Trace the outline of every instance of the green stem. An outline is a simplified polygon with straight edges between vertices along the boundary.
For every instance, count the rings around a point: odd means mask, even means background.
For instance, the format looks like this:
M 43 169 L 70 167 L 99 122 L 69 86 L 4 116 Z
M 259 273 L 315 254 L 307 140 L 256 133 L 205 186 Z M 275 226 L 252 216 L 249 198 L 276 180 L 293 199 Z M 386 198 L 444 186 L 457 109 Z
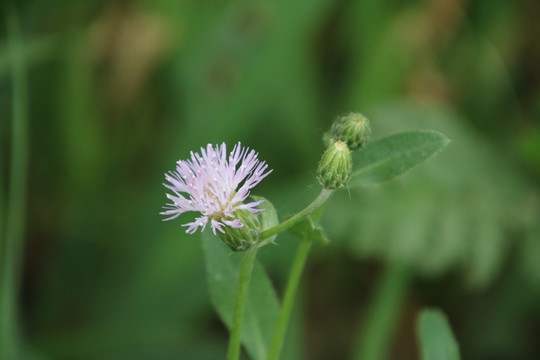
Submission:
M 298 213 L 288 219 L 277 225 L 271 228 L 264 231 L 259 235 L 261 240 L 267 239 L 267 241 L 261 241 L 259 247 L 266 245 L 270 240 L 271 237 L 289 228 L 302 220 L 311 214 L 323 205 L 332 193 L 334 191 L 327 189 L 323 189 L 316 199 L 310 204 L 305 208 Z
M 248 287 L 256 255 L 257 249 L 270 241 L 273 236 L 289 228 L 311 214 L 322 206 L 334 190 L 323 189 L 316 199 L 304 209 L 290 218 L 272 228 L 263 231 L 260 236 L 261 240 L 265 239 L 268 241 L 261 241 L 258 246 L 245 252 L 242 260 L 239 279 L 235 311 L 229 344 L 227 360 L 239 360 L 240 352 L 242 325 L 247 294 Z M 276 355 L 278 357 L 282 346 L 283 340 L 300 276 L 306 260 L 307 255 L 311 246 L 311 242 L 303 241 L 298 250 L 297 256 L 294 262 L 290 280 L 286 292 L 283 306 L 278 321 L 278 327 L 275 334 L 274 344 Z
M 6 210 L 6 222 L 5 243 L 1 245 L 0 262 L 2 266 L 0 274 L 0 359 L 15 359 L 19 357 L 18 350 L 18 341 L 17 296 L 20 282 L 21 262 L 23 250 L 24 219 L 26 199 L 26 190 L 28 151 L 27 122 L 27 99 L 26 78 L 24 58 L 22 54 L 19 26 L 14 8 L 8 5 L 6 21 L 9 47 L 11 58 L 11 73 L 13 85 L 13 100 L 11 158 L 8 199 Z
M 381 360 L 385 359 L 391 337 L 394 330 L 397 318 L 399 315 L 403 297 L 405 296 L 409 277 L 409 271 L 407 267 L 399 263 L 391 263 L 388 267 L 371 302 L 371 306 L 365 323 L 359 330 L 356 350 L 354 356 L 354 360 Z
M 269 351 L 268 360 L 278 360 L 283 344 L 286 332 L 294 301 L 298 287 L 301 275 L 303 271 L 312 243 L 309 239 L 303 239 L 300 243 L 293 263 L 289 279 L 286 289 L 282 305 L 272 339 Z
M 60 42 L 60 36 L 56 35 L 40 35 L 29 39 L 25 39 L 24 43 L 21 43 L 21 52 L 25 58 L 25 62 L 28 67 L 50 59 L 56 54 L 55 50 Z M 11 60 L 6 47 L 0 45 L 0 78 L 1 80 L 11 72 Z
M 244 252 L 241 264 L 238 285 L 236 304 L 229 344 L 227 359 L 230 360 L 238 360 L 240 356 L 241 338 L 244 311 L 248 290 L 248 288 L 257 252 L 257 248 L 253 248 Z

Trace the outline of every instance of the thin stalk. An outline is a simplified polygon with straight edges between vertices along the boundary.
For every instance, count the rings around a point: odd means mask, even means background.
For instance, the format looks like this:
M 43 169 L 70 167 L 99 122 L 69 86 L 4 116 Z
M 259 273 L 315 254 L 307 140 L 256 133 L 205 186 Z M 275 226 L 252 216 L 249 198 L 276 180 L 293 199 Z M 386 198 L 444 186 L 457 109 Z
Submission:
M 267 241 L 262 241 L 259 245 L 259 247 L 266 245 L 269 241 L 268 239 L 277 234 L 289 228 L 302 220 L 311 214 L 323 205 L 329 197 L 332 194 L 333 190 L 326 189 L 322 189 L 321 193 L 318 196 L 314 201 L 305 208 L 298 213 L 288 219 L 277 225 L 271 228 L 264 231 L 259 235 L 261 240 L 267 239 Z
M 282 305 L 272 339 L 269 351 L 268 360 L 278 360 L 282 349 L 286 332 L 299 283 L 312 243 L 309 239 L 303 239 L 299 244 L 291 270 Z
M 32 67 L 34 65 L 50 59 L 56 54 L 55 50 L 59 43 L 60 36 L 55 34 L 53 35 L 47 34 L 49 35 L 41 35 L 34 37 L 31 39 L 24 39 L 24 42 L 20 44 L 22 53 L 25 58 L 25 62 L 28 67 Z M 7 46 L 1 45 L 0 46 L 0 79 L 2 79 L 10 74 L 11 66 L 11 60 L 7 50 Z
M 242 326 L 243 322 L 245 305 L 248 291 L 249 284 L 257 252 L 257 248 L 253 248 L 244 252 L 241 263 L 237 293 L 236 304 L 230 338 L 227 359 L 230 360 L 238 360 L 240 356 Z
M 6 21 L 11 64 L 11 72 L 13 87 L 12 132 L 10 173 L 6 211 L 6 223 L 5 242 L 2 246 L 1 261 L 2 266 L 0 276 L 0 359 L 19 359 L 18 320 L 17 296 L 20 282 L 21 262 L 23 250 L 24 219 L 26 199 L 27 165 L 28 161 L 27 108 L 27 95 L 25 65 L 21 47 L 21 36 L 16 14 L 13 5 L 6 8 L 7 17 Z
M 399 263 L 391 263 L 388 267 L 380 282 L 377 290 L 371 304 L 366 322 L 360 328 L 358 332 L 358 339 L 353 359 L 358 360 L 381 360 L 385 359 L 389 348 L 389 343 L 394 331 L 395 326 L 407 288 L 409 277 L 409 271 L 407 267 Z

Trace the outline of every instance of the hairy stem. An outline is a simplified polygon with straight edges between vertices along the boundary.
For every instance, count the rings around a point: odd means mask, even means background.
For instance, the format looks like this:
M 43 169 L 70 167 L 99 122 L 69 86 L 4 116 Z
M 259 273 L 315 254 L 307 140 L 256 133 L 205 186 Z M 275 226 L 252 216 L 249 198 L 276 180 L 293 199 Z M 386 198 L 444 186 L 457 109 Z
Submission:
M 238 285 L 236 304 L 230 338 L 228 351 L 227 360 L 238 360 L 240 356 L 241 338 L 245 306 L 249 284 L 257 252 L 257 248 L 253 248 L 244 252 L 241 264 Z

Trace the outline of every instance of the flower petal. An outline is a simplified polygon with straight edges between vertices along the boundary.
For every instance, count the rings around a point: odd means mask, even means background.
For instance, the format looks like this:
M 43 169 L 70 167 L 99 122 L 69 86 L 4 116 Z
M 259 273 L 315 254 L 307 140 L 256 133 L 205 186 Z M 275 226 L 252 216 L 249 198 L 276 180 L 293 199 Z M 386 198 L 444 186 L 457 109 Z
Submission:
M 222 233 L 225 233 L 223 229 L 221 228 L 225 225 L 224 224 L 213 219 L 211 220 L 211 224 L 214 235 L 216 235 L 216 229 Z
M 239 220 L 237 219 L 233 220 L 223 220 L 223 223 L 234 228 L 241 228 L 245 225 Z
M 202 217 L 196 218 L 194 222 L 188 223 L 181 225 L 184 227 L 188 226 L 188 228 L 185 233 L 191 234 L 195 233 L 198 227 L 202 227 L 201 231 L 203 231 L 209 219 L 205 216 Z

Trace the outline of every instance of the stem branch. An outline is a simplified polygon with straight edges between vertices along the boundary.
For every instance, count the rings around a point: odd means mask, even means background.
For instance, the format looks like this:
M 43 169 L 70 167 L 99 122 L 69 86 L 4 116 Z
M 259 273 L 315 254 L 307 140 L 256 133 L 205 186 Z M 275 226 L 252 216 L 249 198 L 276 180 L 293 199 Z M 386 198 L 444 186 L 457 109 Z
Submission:
M 298 213 L 288 219 L 277 225 L 271 228 L 264 231 L 259 235 L 261 240 L 267 239 L 267 241 L 261 241 L 259 247 L 266 245 L 270 241 L 268 239 L 277 234 L 289 228 L 299 222 L 322 206 L 329 197 L 332 194 L 333 190 L 326 189 L 322 189 L 321 193 L 318 196 L 314 201 L 305 208 Z
M 334 190 L 323 189 L 316 199 L 304 209 L 290 218 L 279 224 L 260 233 L 260 240 L 266 239 L 266 241 L 261 241 L 258 246 L 246 251 L 242 259 L 238 287 L 235 311 L 229 344 L 227 360 L 238 360 L 240 355 L 242 325 L 245 305 L 249 284 L 257 250 L 260 247 L 270 242 L 273 236 L 289 228 L 311 214 L 323 205 Z M 278 322 L 272 343 L 271 353 L 277 358 L 281 349 L 288 321 L 292 308 L 293 302 L 304 265 L 311 246 L 311 241 L 303 240 L 299 247 L 291 272 L 291 276 L 287 287 L 283 304 L 278 320 Z

